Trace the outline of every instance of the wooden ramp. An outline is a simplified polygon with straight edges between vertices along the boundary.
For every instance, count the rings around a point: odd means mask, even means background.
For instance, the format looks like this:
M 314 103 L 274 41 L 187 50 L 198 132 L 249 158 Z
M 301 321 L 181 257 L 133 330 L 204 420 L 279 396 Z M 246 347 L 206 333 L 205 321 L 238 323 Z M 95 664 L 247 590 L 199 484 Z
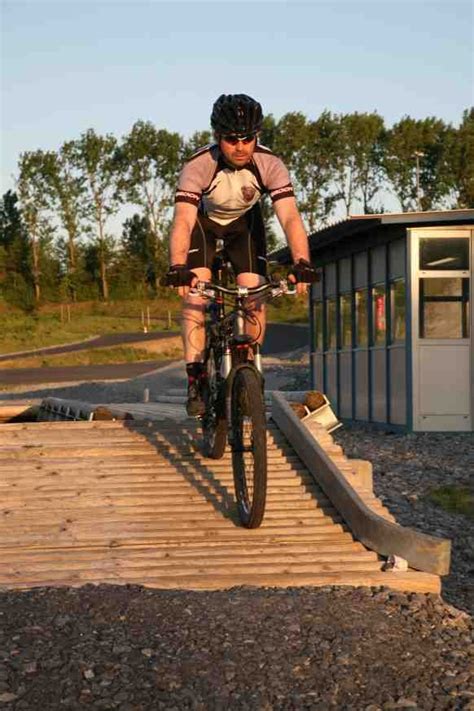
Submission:
M 331 504 L 278 429 L 270 424 L 268 438 L 268 504 L 262 528 L 247 531 L 239 525 L 235 510 L 230 453 L 218 461 L 206 459 L 199 452 L 199 433 L 194 422 L 164 418 L 160 421 L 60 422 L 1 424 L 0 433 L 0 587 L 17 588 L 51 585 L 77 586 L 88 583 L 139 584 L 158 588 L 219 589 L 242 585 L 268 586 L 335 585 L 386 585 L 396 589 L 439 592 L 440 577 L 418 572 L 382 572 L 382 559 L 354 540 Z M 366 491 L 366 503 L 382 515 L 392 518 L 370 491 Z

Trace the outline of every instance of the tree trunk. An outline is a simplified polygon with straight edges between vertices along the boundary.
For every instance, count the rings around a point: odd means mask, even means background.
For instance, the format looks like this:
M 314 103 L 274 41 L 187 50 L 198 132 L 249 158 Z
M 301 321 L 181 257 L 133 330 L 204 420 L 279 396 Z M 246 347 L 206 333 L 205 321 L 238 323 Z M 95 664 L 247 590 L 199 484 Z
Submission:
M 105 261 L 105 257 L 103 248 L 101 247 L 99 252 L 100 266 L 101 293 L 104 301 L 108 301 L 109 297 L 109 293 L 107 277 L 107 266 Z
M 31 239 L 33 268 L 32 267 L 33 282 L 34 287 L 35 301 L 38 303 L 41 297 L 40 274 L 39 262 L 38 245 L 35 235 Z
M 107 278 L 106 252 L 104 240 L 104 226 L 102 208 L 100 201 L 97 197 L 96 199 L 99 234 L 99 254 L 100 270 L 101 292 L 103 301 L 108 301 L 109 296 L 109 292 Z
M 158 266 L 160 262 L 160 243 L 159 238 L 157 233 L 155 232 L 154 236 L 155 254 L 154 266 L 155 274 L 154 284 L 155 294 L 159 293 L 161 275 L 160 275 Z
M 70 233 L 69 234 L 68 246 L 69 258 L 69 266 L 70 284 L 69 288 L 71 301 L 76 302 L 77 294 L 76 287 L 74 283 L 74 280 L 76 272 L 76 265 L 75 242 L 74 244 L 75 235 Z

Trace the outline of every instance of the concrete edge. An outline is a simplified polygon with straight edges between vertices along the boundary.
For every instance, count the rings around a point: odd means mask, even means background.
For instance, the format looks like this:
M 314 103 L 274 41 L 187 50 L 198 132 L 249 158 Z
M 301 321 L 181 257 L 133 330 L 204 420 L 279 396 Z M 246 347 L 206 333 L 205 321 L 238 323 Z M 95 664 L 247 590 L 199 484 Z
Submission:
M 287 438 L 312 475 L 339 512 L 357 539 L 370 549 L 384 556 L 397 555 L 407 560 L 410 568 L 438 575 L 448 575 L 450 564 L 451 541 L 447 539 L 437 538 L 386 520 L 370 509 L 302 423 L 291 408 L 283 394 L 274 392 L 272 404 L 272 418 Z

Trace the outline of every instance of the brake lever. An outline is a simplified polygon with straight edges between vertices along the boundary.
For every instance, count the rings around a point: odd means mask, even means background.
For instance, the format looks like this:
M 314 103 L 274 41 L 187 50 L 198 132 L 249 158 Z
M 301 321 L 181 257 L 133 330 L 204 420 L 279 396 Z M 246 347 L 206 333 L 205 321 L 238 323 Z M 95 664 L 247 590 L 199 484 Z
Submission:
M 287 280 L 284 279 L 279 281 L 277 285 L 272 289 L 272 297 L 275 296 L 275 297 L 283 295 L 295 295 L 297 292 L 296 287 L 290 288 Z
M 198 281 L 194 287 L 190 288 L 189 293 L 190 296 L 198 297 L 198 296 L 202 297 L 215 298 L 215 291 L 209 287 L 208 282 L 202 281 Z

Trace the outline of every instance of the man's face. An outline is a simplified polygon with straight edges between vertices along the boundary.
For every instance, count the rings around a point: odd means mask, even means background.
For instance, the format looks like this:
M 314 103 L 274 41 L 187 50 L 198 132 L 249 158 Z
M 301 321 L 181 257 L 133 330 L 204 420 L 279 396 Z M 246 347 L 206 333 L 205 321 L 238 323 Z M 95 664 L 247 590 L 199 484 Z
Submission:
M 236 168 L 240 168 L 246 165 L 251 159 L 256 146 L 257 139 L 256 136 L 241 136 L 232 135 L 228 136 L 219 136 L 219 147 L 226 161 L 232 166 Z

